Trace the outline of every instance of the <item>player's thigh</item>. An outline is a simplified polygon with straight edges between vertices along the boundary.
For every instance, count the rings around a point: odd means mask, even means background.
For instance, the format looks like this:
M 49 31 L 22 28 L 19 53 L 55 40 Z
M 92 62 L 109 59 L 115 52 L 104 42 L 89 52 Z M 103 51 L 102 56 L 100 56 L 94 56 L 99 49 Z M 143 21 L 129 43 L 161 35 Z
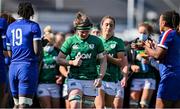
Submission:
M 19 82 L 18 79 L 18 75 L 17 74 L 20 67 L 16 64 L 15 63 L 11 63 L 9 67 L 9 79 L 10 89 L 13 97 L 14 96 L 18 96 L 18 86 Z
M 130 98 L 131 100 L 135 100 L 138 101 L 139 100 L 141 96 L 141 92 L 144 86 L 144 81 L 141 79 L 133 79 L 131 84 L 130 91 Z
M 31 63 L 26 63 L 22 65 L 21 64 L 21 69 L 20 69 L 18 77 L 19 79 L 19 95 L 34 95 L 34 94 L 36 91 L 38 83 L 38 67 L 36 63 L 33 63 L 29 62 Z
M 77 102 L 81 101 L 82 97 L 82 93 L 83 95 L 82 91 L 83 89 L 82 88 L 82 84 L 78 81 L 80 80 L 74 79 L 68 79 L 68 85 L 67 83 L 68 87 L 67 85 L 68 93 L 68 99 L 70 102 L 73 101 L 79 101 Z
M 40 105 L 41 108 L 52 108 L 51 99 L 51 97 L 49 96 L 42 96 L 38 97 L 38 98 Z
M 115 96 L 111 95 L 105 94 L 105 106 L 108 107 L 113 107 L 114 109 L 114 104 L 113 104 Z
M 119 97 L 115 97 L 113 102 L 114 108 L 118 109 L 116 108 L 122 108 L 123 106 L 123 98 Z
M 52 103 L 52 107 L 55 108 L 59 108 L 60 106 L 60 98 L 51 98 Z
M 105 102 L 105 93 L 100 87 L 98 90 L 98 96 L 96 96 L 95 100 L 95 104 L 96 108 L 104 108 Z

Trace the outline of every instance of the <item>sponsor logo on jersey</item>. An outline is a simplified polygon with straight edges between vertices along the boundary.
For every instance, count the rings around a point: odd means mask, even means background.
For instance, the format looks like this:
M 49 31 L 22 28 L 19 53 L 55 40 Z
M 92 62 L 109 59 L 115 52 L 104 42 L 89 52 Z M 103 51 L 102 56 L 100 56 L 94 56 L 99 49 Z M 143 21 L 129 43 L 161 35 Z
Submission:
M 89 48 L 92 49 L 94 49 L 94 44 L 89 44 Z
M 116 44 L 112 44 L 110 45 L 111 49 L 114 49 L 116 46 Z
M 78 45 L 73 45 L 72 48 L 74 49 L 78 49 Z
M 114 54 L 107 54 L 110 55 L 112 57 L 114 57 Z
M 56 65 L 52 65 L 44 64 L 43 67 L 45 69 L 50 69 L 55 68 Z
M 79 58 L 77 57 L 81 56 L 81 59 L 91 59 L 91 53 L 82 53 L 78 52 L 75 58 Z

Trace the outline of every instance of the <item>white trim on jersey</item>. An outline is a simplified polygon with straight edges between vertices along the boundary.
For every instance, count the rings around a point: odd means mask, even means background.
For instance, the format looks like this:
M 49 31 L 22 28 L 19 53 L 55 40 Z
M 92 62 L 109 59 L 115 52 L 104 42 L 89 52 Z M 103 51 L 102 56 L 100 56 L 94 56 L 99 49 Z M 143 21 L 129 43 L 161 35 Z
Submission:
M 6 43 L 7 47 L 8 46 L 12 45 L 10 43 Z
M 168 29 L 163 35 L 159 44 L 157 45 L 166 49 L 168 49 L 168 47 L 164 45 L 164 43 L 166 40 L 169 34 L 172 29 Z
M 33 40 L 41 40 L 41 38 L 33 38 Z
M 164 45 L 158 44 L 158 46 L 163 48 L 168 49 L 168 47 Z
M 104 53 L 101 53 L 97 54 L 97 59 L 101 59 L 104 58 Z
M 6 35 L 3 35 L 1 36 L 3 40 L 4 39 L 6 38 Z

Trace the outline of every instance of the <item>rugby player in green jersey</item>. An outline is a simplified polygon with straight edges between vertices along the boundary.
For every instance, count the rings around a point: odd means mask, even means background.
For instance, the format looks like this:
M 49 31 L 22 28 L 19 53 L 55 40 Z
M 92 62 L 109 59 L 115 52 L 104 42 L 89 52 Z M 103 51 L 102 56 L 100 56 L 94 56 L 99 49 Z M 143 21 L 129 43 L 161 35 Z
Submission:
M 43 47 L 43 60 L 42 65 L 39 76 L 39 82 L 37 90 L 37 96 L 39 100 L 40 106 L 42 108 L 59 108 L 60 106 L 60 87 L 57 82 L 56 77 L 56 76 L 60 74 L 59 70 L 59 66 L 57 65 L 56 60 L 55 60 L 59 52 L 59 50 L 54 47 L 56 46 L 53 46 L 55 41 L 55 38 L 53 34 L 51 33 L 49 34 L 47 34 L 43 37 L 49 37 L 48 40 L 49 41 L 45 47 Z
M 70 107 L 73 108 L 86 108 L 86 107 L 90 108 L 94 107 L 94 100 L 98 93 L 97 88 L 101 86 L 101 81 L 104 76 L 104 74 L 106 70 L 106 58 L 104 55 L 104 47 L 101 40 L 98 37 L 90 35 L 90 31 L 92 24 L 89 19 L 86 15 L 80 12 L 78 13 L 77 13 L 76 17 L 73 23 L 76 30 L 76 33 L 65 41 L 62 46 L 60 52 L 58 56 L 57 61 L 60 65 L 70 66 L 70 70 L 68 76 L 67 85 L 68 83 L 68 98 L 70 102 Z M 96 66 L 97 62 L 97 59 L 101 60 L 100 61 L 100 72 L 98 75 Z M 65 60 L 67 55 L 69 55 L 70 59 L 69 61 Z
M 127 59 L 125 56 L 125 51 L 124 42 L 120 39 L 114 36 L 115 23 L 115 19 L 113 17 L 109 16 L 105 16 L 101 21 L 101 33 L 100 38 L 102 41 L 105 49 L 107 60 L 107 69 L 104 77 L 102 82 L 102 86 L 100 87 L 98 91 L 99 95 L 97 96 L 95 101 L 96 107 L 97 108 L 111 107 L 112 108 L 122 108 L 123 102 L 124 92 L 124 88 L 122 87 L 126 86 L 128 71 L 128 64 Z M 119 76 L 121 76 L 121 83 L 119 80 Z M 121 72 L 123 71 L 124 73 Z

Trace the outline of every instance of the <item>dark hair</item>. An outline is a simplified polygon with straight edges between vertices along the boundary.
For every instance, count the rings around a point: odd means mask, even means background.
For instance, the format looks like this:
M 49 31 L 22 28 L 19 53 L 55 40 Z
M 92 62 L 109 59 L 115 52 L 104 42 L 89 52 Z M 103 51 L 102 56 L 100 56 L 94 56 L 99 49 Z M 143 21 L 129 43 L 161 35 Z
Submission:
M 3 18 L 5 18 L 6 19 L 8 24 L 9 24 L 13 23 L 16 19 L 9 14 L 5 13 L 0 13 L 0 17 Z
M 88 17 L 88 16 L 81 12 L 78 12 L 76 15 L 75 19 L 74 20 L 73 24 L 75 28 L 80 27 L 91 27 L 92 25 L 92 24 L 89 18 Z
M 17 12 L 19 16 L 20 16 L 26 19 L 30 19 L 30 17 L 34 15 L 34 11 L 31 3 L 29 2 L 23 2 L 19 4 L 18 8 L 18 12 Z
M 165 24 L 168 28 L 169 27 L 173 29 L 177 29 L 176 30 L 178 29 L 179 21 L 179 14 L 177 12 L 173 11 L 167 11 L 163 13 L 162 12 L 162 16 L 163 20 L 167 23 Z
M 101 27 L 104 22 L 104 20 L 109 19 L 111 19 L 113 22 L 115 27 L 115 18 L 114 18 L 111 16 L 104 16 L 101 21 L 100 25 Z

